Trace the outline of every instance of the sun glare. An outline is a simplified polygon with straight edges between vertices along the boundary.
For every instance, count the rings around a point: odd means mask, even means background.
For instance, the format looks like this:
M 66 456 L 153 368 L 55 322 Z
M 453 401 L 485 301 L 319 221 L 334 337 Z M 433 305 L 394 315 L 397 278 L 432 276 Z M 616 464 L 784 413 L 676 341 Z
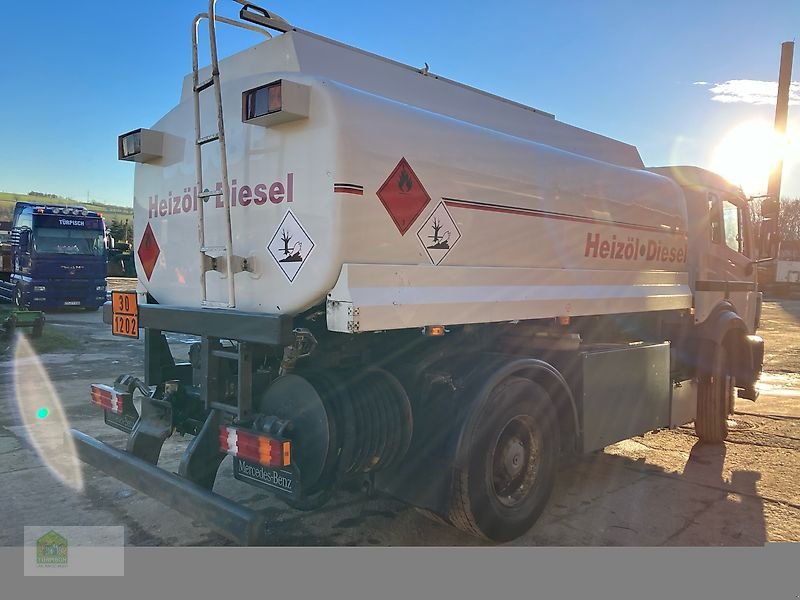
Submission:
M 61 482 L 77 490 L 83 490 L 83 479 L 82 468 L 72 439 L 64 436 L 70 425 L 57 391 L 40 359 L 25 335 L 19 334 L 14 353 L 14 380 L 18 412 L 24 425 L 27 438 L 38 454 L 42 461 Z
M 743 123 L 730 130 L 714 150 L 710 168 L 735 184 L 740 185 L 748 196 L 766 193 L 769 176 L 783 154 L 785 163 L 798 158 L 796 150 L 787 138 L 783 138 L 775 133 L 771 123 L 761 120 L 756 120 Z

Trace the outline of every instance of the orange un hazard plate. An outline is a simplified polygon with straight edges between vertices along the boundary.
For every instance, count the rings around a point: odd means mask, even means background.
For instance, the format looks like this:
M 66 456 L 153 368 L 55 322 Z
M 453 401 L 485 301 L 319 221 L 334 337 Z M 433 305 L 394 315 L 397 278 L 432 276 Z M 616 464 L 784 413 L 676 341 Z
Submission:
M 135 338 L 139 339 L 138 310 L 138 301 L 136 292 L 128 292 L 112 291 L 112 334 L 115 335 Z

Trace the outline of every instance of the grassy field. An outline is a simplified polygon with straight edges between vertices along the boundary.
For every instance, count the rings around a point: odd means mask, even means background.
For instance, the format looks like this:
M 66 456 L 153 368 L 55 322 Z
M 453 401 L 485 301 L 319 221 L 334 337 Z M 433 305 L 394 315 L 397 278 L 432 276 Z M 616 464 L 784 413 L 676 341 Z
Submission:
M 59 204 L 68 205 L 79 205 L 89 210 L 97 211 L 102 213 L 108 226 L 112 220 L 124 221 L 126 219 L 132 220 L 133 214 L 132 208 L 112 205 L 95 202 L 86 202 L 63 198 L 46 198 L 38 196 L 30 196 L 25 194 L 6 192 L 0 192 L 0 220 L 11 220 L 14 206 L 19 201 Z

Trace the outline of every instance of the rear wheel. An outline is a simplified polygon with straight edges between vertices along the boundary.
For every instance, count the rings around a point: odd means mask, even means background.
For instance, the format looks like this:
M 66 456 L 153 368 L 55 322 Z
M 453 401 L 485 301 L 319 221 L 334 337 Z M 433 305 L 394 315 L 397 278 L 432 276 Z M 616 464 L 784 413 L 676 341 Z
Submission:
M 721 345 L 715 353 L 711 373 L 701 377 L 698 390 L 697 407 L 697 414 L 695 422 L 695 433 L 701 441 L 711 443 L 718 443 L 726 440 L 728 433 L 728 416 L 733 412 L 734 394 L 734 379 L 729 373 L 728 351 Z
M 468 533 L 495 541 L 507 541 L 519 536 L 532 526 L 543 510 L 553 486 L 559 444 L 558 431 L 550 398 L 543 388 L 529 379 L 514 376 L 505 380 L 494 389 L 471 430 L 464 432 L 468 451 L 467 466 L 455 475 L 448 516 L 452 524 Z

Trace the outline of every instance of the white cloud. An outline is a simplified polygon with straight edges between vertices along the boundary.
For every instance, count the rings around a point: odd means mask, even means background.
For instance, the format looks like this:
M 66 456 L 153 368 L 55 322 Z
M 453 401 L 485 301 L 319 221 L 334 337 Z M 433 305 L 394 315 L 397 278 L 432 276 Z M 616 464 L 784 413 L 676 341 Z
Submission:
M 724 103 L 742 103 L 758 105 L 774 105 L 777 97 L 777 82 L 745 79 L 736 79 L 714 84 L 698 81 L 695 85 L 708 86 L 708 90 L 712 95 L 711 100 Z M 790 84 L 789 99 L 789 105 L 800 105 L 800 82 L 793 82 Z

